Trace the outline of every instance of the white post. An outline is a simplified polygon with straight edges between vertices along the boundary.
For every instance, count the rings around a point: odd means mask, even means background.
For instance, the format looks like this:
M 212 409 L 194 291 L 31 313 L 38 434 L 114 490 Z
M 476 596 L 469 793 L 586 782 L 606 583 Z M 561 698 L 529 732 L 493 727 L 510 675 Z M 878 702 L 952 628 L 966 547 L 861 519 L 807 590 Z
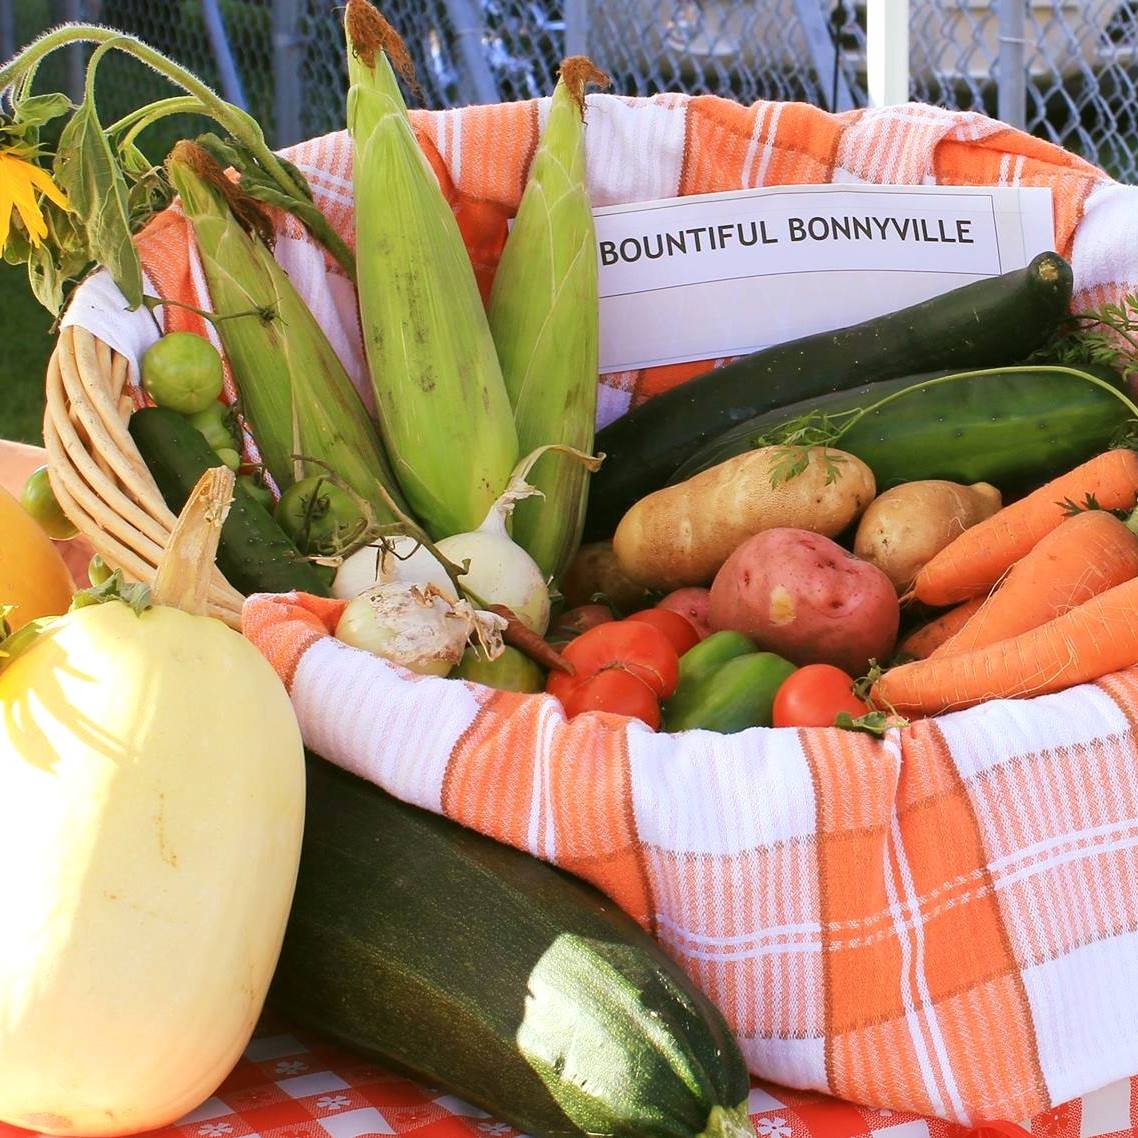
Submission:
M 867 80 L 869 104 L 876 107 L 907 103 L 909 98 L 909 0 L 867 0 Z

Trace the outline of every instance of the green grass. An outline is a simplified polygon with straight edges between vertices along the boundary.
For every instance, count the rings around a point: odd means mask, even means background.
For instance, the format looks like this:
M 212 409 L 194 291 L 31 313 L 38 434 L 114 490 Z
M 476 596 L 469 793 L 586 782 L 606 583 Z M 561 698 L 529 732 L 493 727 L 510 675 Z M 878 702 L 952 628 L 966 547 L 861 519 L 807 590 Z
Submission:
M 24 268 L 0 264 L 0 404 L 0 437 L 42 445 L 42 424 L 44 409 L 44 385 L 47 362 L 55 341 L 51 331 L 52 317 L 37 302 L 29 289 Z
M 44 405 L 44 384 L 47 361 L 54 343 L 51 315 L 39 305 L 31 293 L 24 266 L 12 266 L 0 261 L 0 438 L 42 444 L 42 424 Z M 47 0 L 24 0 L 15 6 L 17 44 L 24 44 L 50 24 Z M 62 61 L 52 59 L 42 68 L 38 90 L 59 89 L 65 75 Z

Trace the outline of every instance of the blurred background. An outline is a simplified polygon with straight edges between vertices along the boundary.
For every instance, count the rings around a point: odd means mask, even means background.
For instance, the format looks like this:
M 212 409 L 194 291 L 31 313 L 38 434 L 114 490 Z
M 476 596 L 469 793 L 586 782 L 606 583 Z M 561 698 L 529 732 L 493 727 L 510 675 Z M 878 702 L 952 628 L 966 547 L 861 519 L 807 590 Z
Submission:
M 567 54 L 586 53 L 612 76 L 618 94 L 646 95 L 665 90 L 718 94 L 741 100 L 802 100 L 836 111 L 865 105 L 865 6 L 857 0 L 381 0 L 380 6 L 411 48 L 426 105 L 436 108 L 549 95 L 559 60 Z M 982 110 L 1082 155 L 1125 182 L 1138 182 L 1138 0 L 910 0 L 910 98 L 951 108 Z M 339 0 L 0 0 L 0 60 L 60 21 L 93 21 L 130 31 L 190 67 L 231 101 L 251 111 L 277 146 L 342 128 L 346 80 Z M 44 325 L 43 313 L 28 296 L 22 273 L 0 267 L 0 342 L 12 346 L 0 372 L 41 374 L 51 338 L 29 335 L 29 328 Z M 98 96 L 104 122 L 171 91 L 142 64 L 115 54 L 100 68 Z M 46 66 L 38 89 L 80 90 L 85 63 L 83 48 Z M 199 132 L 200 123 L 169 120 L 143 139 L 156 159 L 174 138 Z M 12 407 L 21 437 L 38 438 L 40 409 L 33 389 L 28 408 Z
M 385 0 L 381 7 L 412 49 L 426 104 L 433 107 L 529 98 L 550 93 L 557 63 L 566 54 L 586 53 L 612 75 L 618 93 L 644 96 L 662 90 L 720 94 L 748 102 L 758 99 L 802 100 L 836 110 L 865 105 L 865 9 L 857 0 Z M 1137 0 L 911 0 L 910 52 L 911 98 L 954 108 L 981 109 L 1086 156 L 1126 181 L 1138 177 Z M 340 7 L 336 0 L 0 0 L 0 59 L 43 30 L 63 20 L 90 20 L 130 31 L 178 59 L 257 116 L 278 146 L 342 127 L 345 83 Z M 156 83 L 144 66 L 116 60 L 117 70 L 102 81 L 109 115 L 154 97 Z M 83 59 L 76 51 L 71 85 L 80 83 Z

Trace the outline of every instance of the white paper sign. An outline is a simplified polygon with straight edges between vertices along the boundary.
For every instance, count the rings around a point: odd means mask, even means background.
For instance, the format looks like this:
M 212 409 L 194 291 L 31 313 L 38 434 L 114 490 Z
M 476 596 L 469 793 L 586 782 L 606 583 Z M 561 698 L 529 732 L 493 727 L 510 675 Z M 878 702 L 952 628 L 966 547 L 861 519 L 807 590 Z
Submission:
M 600 371 L 607 372 L 744 354 L 778 342 L 855 323 L 915 303 L 972 281 L 1025 266 L 1038 253 L 1054 247 L 1051 193 L 1047 188 L 896 187 L 828 185 L 766 188 L 600 208 L 596 210 L 600 297 Z

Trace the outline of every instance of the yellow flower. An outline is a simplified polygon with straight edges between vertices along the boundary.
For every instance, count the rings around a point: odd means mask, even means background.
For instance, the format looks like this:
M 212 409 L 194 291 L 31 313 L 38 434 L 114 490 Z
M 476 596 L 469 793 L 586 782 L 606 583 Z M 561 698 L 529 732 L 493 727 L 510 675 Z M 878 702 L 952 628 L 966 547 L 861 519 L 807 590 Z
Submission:
M 4 247 L 9 235 L 13 209 L 18 212 L 32 245 L 37 248 L 49 231 L 36 195 L 38 190 L 63 209 L 70 208 L 65 194 L 56 186 L 47 172 L 28 161 L 0 151 L 0 250 Z

